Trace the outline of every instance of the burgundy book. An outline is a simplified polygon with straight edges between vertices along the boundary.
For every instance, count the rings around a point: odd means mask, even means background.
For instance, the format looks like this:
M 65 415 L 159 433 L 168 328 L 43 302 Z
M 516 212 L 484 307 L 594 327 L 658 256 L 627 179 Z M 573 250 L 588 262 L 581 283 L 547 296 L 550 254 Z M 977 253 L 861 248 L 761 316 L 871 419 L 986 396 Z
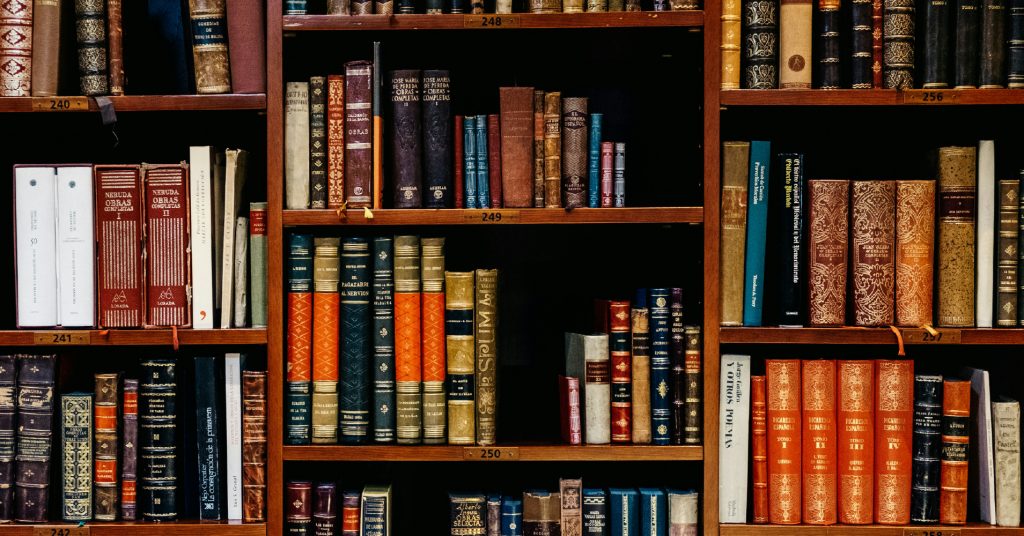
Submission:
M 99 328 L 141 327 L 145 320 L 143 310 L 145 294 L 144 289 L 144 270 L 142 262 L 143 218 L 144 214 L 141 175 L 141 168 L 137 165 L 96 165 L 95 170 L 96 203 L 97 283 L 97 300 L 99 312 Z
M 463 139 L 464 125 L 464 116 L 456 114 L 454 126 L 454 183 L 455 201 L 454 208 L 460 209 L 464 207 L 464 143 Z
M 613 206 L 613 166 L 614 142 L 602 142 L 600 146 L 600 208 L 608 208 Z
M 500 123 L 498 114 L 491 114 L 487 116 L 488 141 L 489 183 L 491 208 L 503 208 L 502 183 L 502 172 Z
M 260 0 L 226 0 L 228 44 L 231 86 L 233 92 L 242 94 L 263 93 L 266 87 L 265 48 L 264 26 L 265 22 L 264 2 Z
M 191 313 L 188 289 L 190 284 L 189 228 L 188 189 L 188 168 L 186 164 L 170 165 L 143 165 L 145 179 L 147 256 L 146 261 L 147 289 L 146 325 L 155 326 L 176 326 L 183 327 L 191 325 Z
M 349 208 L 362 208 L 371 206 L 373 149 L 372 145 L 373 135 L 372 100 L 373 64 L 368 61 L 353 61 L 345 64 L 345 194 Z
M 534 155 L 534 89 L 530 87 L 503 87 L 499 89 L 500 99 L 500 137 L 503 203 L 505 207 L 533 207 Z
M 559 375 L 559 382 L 560 412 L 562 438 L 564 442 L 573 445 L 580 445 L 582 441 L 582 433 L 579 382 L 578 378 Z

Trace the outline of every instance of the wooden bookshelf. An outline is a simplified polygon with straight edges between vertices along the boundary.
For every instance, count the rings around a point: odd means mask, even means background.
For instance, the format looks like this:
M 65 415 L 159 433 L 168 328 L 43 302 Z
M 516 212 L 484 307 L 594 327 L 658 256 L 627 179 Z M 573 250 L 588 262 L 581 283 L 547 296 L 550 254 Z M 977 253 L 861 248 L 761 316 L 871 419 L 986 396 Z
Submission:
M 790 328 L 768 327 L 759 328 L 737 327 L 722 327 L 720 338 L 721 344 L 761 344 L 842 345 L 856 344 L 869 345 L 895 345 L 897 341 L 896 335 L 888 328 L 862 328 L 854 327 L 832 328 Z M 1024 345 L 1024 329 L 979 329 L 975 328 L 961 329 L 937 328 L 938 336 L 933 335 L 921 328 L 900 328 L 905 344 L 924 345 L 932 344 L 937 345 Z
M 108 97 L 111 101 L 116 112 L 184 111 L 266 110 L 267 97 L 265 94 L 219 94 L 215 95 L 183 95 L 115 96 Z M 29 112 L 50 113 L 48 108 L 50 99 L 82 99 L 86 97 L 63 96 L 48 98 L 22 97 L 0 97 L 0 113 L 11 112 Z M 88 98 L 88 109 L 80 110 L 72 108 L 66 111 L 99 112 L 95 98 Z M 36 109 L 40 106 L 44 106 L 42 111 Z M 61 110 L 52 113 L 65 113 Z
M 514 461 L 566 462 L 579 461 L 700 461 L 702 457 L 702 446 L 599 445 L 572 446 L 566 445 L 498 445 L 491 447 L 467 446 L 432 446 L 428 445 L 410 446 L 376 446 L 332 445 L 328 446 L 284 446 L 284 457 L 285 461 L 331 461 L 364 462 L 381 461 L 426 462 L 483 461 L 487 462 Z
M 137 536 L 141 533 L 148 534 L 158 534 L 162 536 L 263 536 L 268 535 L 266 523 L 216 522 L 178 521 L 157 523 L 147 522 L 92 522 L 86 523 L 90 536 Z M 0 526 L 0 536 L 38 536 L 42 534 L 51 535 L 50 529 L 70 528 L 78 525 L 55 522 L 51 524 L 12 524 Z M 45 529 L 46 532 L 37 532 Z
M 490 225 L 541 224 L 644 224 L 697 223 L 703 222 L 703 207 L 653 207 L 648 208 L 582 208 L 569 211 L 562 209 L 485 209 L 481 210 L 465 209 L 382 209 L 367 211 L 360 209 L 351 209 L 339 212 L 334 210 L 287 210 L 282 214 L 285 227 L 351 225 Z
M 964 526 L 936 525 L 913 525 L 899 526 L 877 525 L 837 525 L 825 526 L 803 525 L 766 525 L 744 524 L 720 524 L 720 536 L 991 536 L 1021 535 L 1022 529 L 1017 527 L 1001 527 L 978 523 L 970 523 Z
M 578 14 L 560 13 L 544 14 L 519 13 L 503 15 L 488 14 L 484 15 L 435 15 L 413 14 L 350 16 L 328 15 L 301 15 L 284 17 L 283 24 L 284 31 L 395 30 L 438 30 L 541 29 L 580 28 L 680 27 L 699 28 L 705 23 L 703 11 L 694 11 L 582 13 Z
M 0 330 L 0 347 L 27 347 L 32 346 L 47 347 L 70 346 L 173 346 L 175 331 L 168 329 L 108 330 L 58 330 Z M 265 345 L 267 340 L 267 330 L 263 328 L 239 328 L 206 330 L 177 329 L 178 344 L 183 346 L 214 345 L 228 346 L 237 345 Z
M 721 90 L 720 103 L 724 106 L 904 106 L 999 105 L 1024 105 L 1024 90 L 1009 89 L 929 90 L 917 90 L 901 91 L 885 89 L 857 90 L 851 89 L 829 90 L 809 89 L 811 90 Z

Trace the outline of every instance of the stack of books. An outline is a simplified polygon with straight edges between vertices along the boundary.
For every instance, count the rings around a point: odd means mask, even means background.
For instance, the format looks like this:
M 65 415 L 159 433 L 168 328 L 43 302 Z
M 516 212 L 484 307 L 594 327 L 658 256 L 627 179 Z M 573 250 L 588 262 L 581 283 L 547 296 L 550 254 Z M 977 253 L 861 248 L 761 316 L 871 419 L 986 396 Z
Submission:
M 363 534 L 372 534 L 387 536 L 394 534 L 391 528 L 392 499 L 390 485 L 366 485 L 361 492 L 357 490 L 346 490 L 341 493 L 342 503 L 338 505 L 337 484 L 332 482 L 321 482 L 314 487 L 311 481 L 287 481 L 285 493 L 286 506 L 285 519 L 285 533 L 299 535 L 326 534 L 340 534 L 344 536 L 357 536 Z M 339 530 L 337 519 L 340 513 L 342 519 Z

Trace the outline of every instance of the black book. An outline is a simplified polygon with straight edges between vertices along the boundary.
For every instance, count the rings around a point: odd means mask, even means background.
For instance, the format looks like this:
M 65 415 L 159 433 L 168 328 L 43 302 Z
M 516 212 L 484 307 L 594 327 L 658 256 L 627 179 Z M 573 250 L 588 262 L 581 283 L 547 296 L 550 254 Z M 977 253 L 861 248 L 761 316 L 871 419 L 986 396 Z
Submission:
M 1024 250 L 1020 249 L 1024 246 L 1024 199 L 1021 199 L 1022 196 L 1018 195 L 1018 234 L 1017 251 L 1018 257 L 1017 272 L 1018 276 L 1017 317 L 1017 325 L 1024 328 Z M 1018 172 L 1020 179 L 1024 179 L 1024 168 Z M 1024 184 L 1024 180 L 1020 181 Z
M 912 485 L 911 496 L 911 520 L 916 523 L 937 523 L 939 519 L 939 502 L 941 435 L 943 395 L 943 377 L 936 375 L 916 375 L 914 381 L 914 400 Z
M 954 52 L 955 78 L 955 88 L 976 88 L 978 81 L 979 39 L 979 29 L 980 11 L 979 0 L 956 0 L 956 8 L 954 29 L 953 34 L 956 38 Z
M 871 89 L 873 85 L 873 76 L 872 65 L 873 61 L 872 8 L 872 0 L 852 0 L 850 12 L 851 20 L 851 62 L 850 80 L 852 89 Z
M 309 81 L 309 151 L 310 209 L 327 209 L 327 169 L 326 100 L 326 76 L 312 76 Z
M 177 446 L 176 421 L 177 410 L 176 397 L 176 362 L 172 359 L 153 359 L 142 361 L 139 398 L 140 486 L 139 500 L 144 521 L 167 521 L 177 519 L 177 495 L 178 487 L 176 465 Z
M 14 515 L 13 506 L 15 445 L 16 389 L 16 361 L 13 355 L 0 356 L 0 522 L 11 521 Z
M 429 208 L 452 208 L 453 159 L 452 145 L 453 137 L 451 110 L 451 89 L 450 72 L 446 70 L 425 70 L 422 79 L 422 89 L 424 180 L 423 206 Z
M 778 0 L 744 0 L 743 7 L 743 87 L 747 89 L 775 89 L 778 85 Z
M 1010 0 L 1008 47 L 1008 65 L 1007 88 L 1024 88 L 1024 0 Z
M 195 357 L 195 411 L 196 419 L 195 438 L 197 451 L 196 476 L 198 487 L 198 516 L 200 520 L 219 520 L 223 518 L 221 491 L 221 477 L 222 473 L 221 460 L 222 453 L 220 443 L 222 423 L 218 403 L 223 397 L 223 381 L 218 381 L 217 360 L 213 357 Z
M 805 219 L 804 203 L 805 179 L 803 153 L 779 153 L 777 167 L 782 184 L 770 201 L 774 204 L 772 246 L 775 250 L 772 257 L 774 275 L 771 279 L 777 282 L 774 289 L 774 321 L 783 326 L 803 326 L 806 320 L 806 300 L 805 296 L 806 278 L 804 269 L 806 253 L 804 225 Z
M 486 506 L 486 500 L 483 495 L 471 494 L 460 494 L 450 493 L 449 497 L 450 509 L 450 526 L 451 534 L 484 534 L 486 530 L 486 521 L 487 517 Z
M 818 6 L 817 29 L 817 49 L 818 87 L 822 89 L 840 89 L 840 5 L 838 1 L 833 2 L 819 1 Z
M 884 0 L 883 64 L 883 86 L 888 89 L 910 89 L 914 87 L 914 52 L 915 30 L 914 26 L 915 10 L 914 0 Z
M 583 534 L 586 536 L 607 536 L 610 527 L 609 527 L 606 495 L 603 489 L 593 489 L 585 488 L 583 492 L 582 504 Z
M 371 291 L 373 263 L 369 244 L 365 238 L 353 237 L 342 240 L 339 293 L 341 330 L 339 402 L 340 430 L 339 436 L 343 444 L 360 444 L 368 441 L 370 424 L 370 373 L 372 346 L 371 335 Z
M 376 237 L 374 241 L 373 257 L 374 261 L 372 280 L 372 304 L 373 378 L 373 442 L 384 443 L 395 442 L 396 432 L 395 350 L 394 337 L 394 282 L 393 237 Z
M 672 400 L 672 416 L 671 445 L 683 445 L 686 425 L 685 396 L 686 379 L 685 368 L 685 328 L 683 316 L 682 289 L 677 287 L 670 290 L 670 334 L 671 338 L 670 373 Z M 629 350 L 628 333 L 625 333 L 625 348 Z
M 17 422 L 15 496 L 15 520 L 21 522 L 40 523 L 48 520 L 47 510 L 52 443 L 54 387 L 56 355 L 19 355 L 17 359 L 18 372 L 17 403 Z
M 389 73 L 390 78 L 392 113 L 391 137 L 393 158 L 394 208 L 418 208 L 422 206 L 422 177 L 421 154 L 422 145 L 421 100 L 421 70 L 396 70 Z
M 979 71 L 979 87 L 986 89 L 1003 88 L 1006 82 L 1005 78 L 1006 70 L 1006 25 L 1007 13 L 1005 0 L 982 0 L 981 21 L 981 43 Z
M 938 89 L 950 87 L 950 16 L 952 5 L 948 0 L 924 0 L 921 4 L 921 19 L 923 23 L 919 48 L 922 61 L 922 87 L 926 89 L 934 88 Z

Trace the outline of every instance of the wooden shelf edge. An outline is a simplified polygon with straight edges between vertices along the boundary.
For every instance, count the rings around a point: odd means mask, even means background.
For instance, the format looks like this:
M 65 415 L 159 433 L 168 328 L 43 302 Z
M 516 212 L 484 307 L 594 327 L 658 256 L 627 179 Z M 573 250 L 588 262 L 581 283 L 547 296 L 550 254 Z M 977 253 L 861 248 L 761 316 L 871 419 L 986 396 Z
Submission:
M 284 210 L 283 222 L 286 227 L 355 225 L 480 225 L 535 224 L 636 224 L 703 223 L 703 207 L 637 207 L 633 208 L 582 208 L 573 210 L 532 208 L 516 209 L 512 208 L 500 209 L 373 209 L 371 218 L 361 209 L 348 209 L 340 215 L 334 210 Z
M 722 326 L 720 336 L 720 344 L 812 344 L 831 345 L 835 344 L 888 345 L 897 343 L 895 335 L 889 328 L 862 328 L 852 327 L 830 328 L 732 327 Z M 904 338 L 904 343 L 910 345 L 926 344 L 993 345 L 1024 345 L 1024 329 L 1014 328 L 966 328 L 962 329 L 936 328 L 943 335 L 937 340 L 923 340 L 925 331 L 918 328 L 901 328 Z
M 889 89 L 856 90 L 852 89 L 829 90 L 813 89 L 787 90 L 720 90 L 720 105 L 725 106 L 924 106 L 973 105 L 1024 105 L 1024 90 L 1016 89 L 921 90 L 900 91 Z
M 265 94 L 219 94 L 215 95 L 147 95 L 109 96 L 116 112 L 149 111 L 192 111 L 229 110 L 265 110 L 267 101 Z M 0 97 L 0 112 L 33 112 L 33 97 Z M 89 98 L 89 106 L 87 111 L 94 112 L 100 110 L 94 98 Z
M 438 446 L 421 445 L 417 446 L 379 445 L 358 446 L 350 445 L 304 445 L 304 446 L 283 446 L 283 459 L 287 461 L 321 461 L 438 462 L 466 461 L 466 449 L 478 450 L 484 447 L 442 445 Z M 511 445 L 496 445 L 495 449 L 517 448 L 518 461 L 700 461 L 703 457 L 703 446 L 602 445 L 571 446 L 567 445 L 526 446 Z
M 1018 527 L 1002 527 L 979 523 L 970 523 L 961 526 L 947 525 L 834 525 L 827 526 L 813 525 L 775 525 L 753 524 L 723 524 L 718 525 L 720 536 L 882 536 L 916 536 L 926 534 L 968 536 L 1001 535 L 1020 534 L 1024 531 Z
M 87 522 L 91 536 L 137 536 L 141 533 L 156 536 L 267 536 L 267 527 L 265 523 L 215 522 L 202 522 L 194 521 L 158 522 Z M 61 527 L 73 527 L 77 524 L 55 522 L 51 524 L 10 524 L 0 525 L 0 536 L 31 536 L 36 527 L 56 528 Z
M 283 17 L 283 28 L 285 32 L 304 31 L 378 30 L 457 30 L 518 28 L 527 29 L 596 28 L 663 27 L 702 27 L 704 23 L 704 12 L 699 10 L 683 11 L 663 11 L 587 13 L 554 13 L 548 14 L 520 13 L 496 15 L 486 14 L 488 18 L 500 17 L 515 20 L 513 25 L 506 24 L 502 26 L 481 24 L 483 15 L 446 14 L 442 15 L 409 14 L 352 16 L 348 15 L 292 15 Z
M 53 330 L 0 330 L 0 347 L 18 347 L 31 346 L 42 347 L 75 346 L 79 347 L 102 346 L 171 346 L 173 342 L 173 331 L 169 329 L 130 329 L 91 330 L 55 329 Z M 262 345 L 267 343 L 267 328 L 236 328 L 203 330 L 185 329 L 177 330 L 179 345 Z M 84 336 L 88 342 L 81 340 L 78 335 Z

